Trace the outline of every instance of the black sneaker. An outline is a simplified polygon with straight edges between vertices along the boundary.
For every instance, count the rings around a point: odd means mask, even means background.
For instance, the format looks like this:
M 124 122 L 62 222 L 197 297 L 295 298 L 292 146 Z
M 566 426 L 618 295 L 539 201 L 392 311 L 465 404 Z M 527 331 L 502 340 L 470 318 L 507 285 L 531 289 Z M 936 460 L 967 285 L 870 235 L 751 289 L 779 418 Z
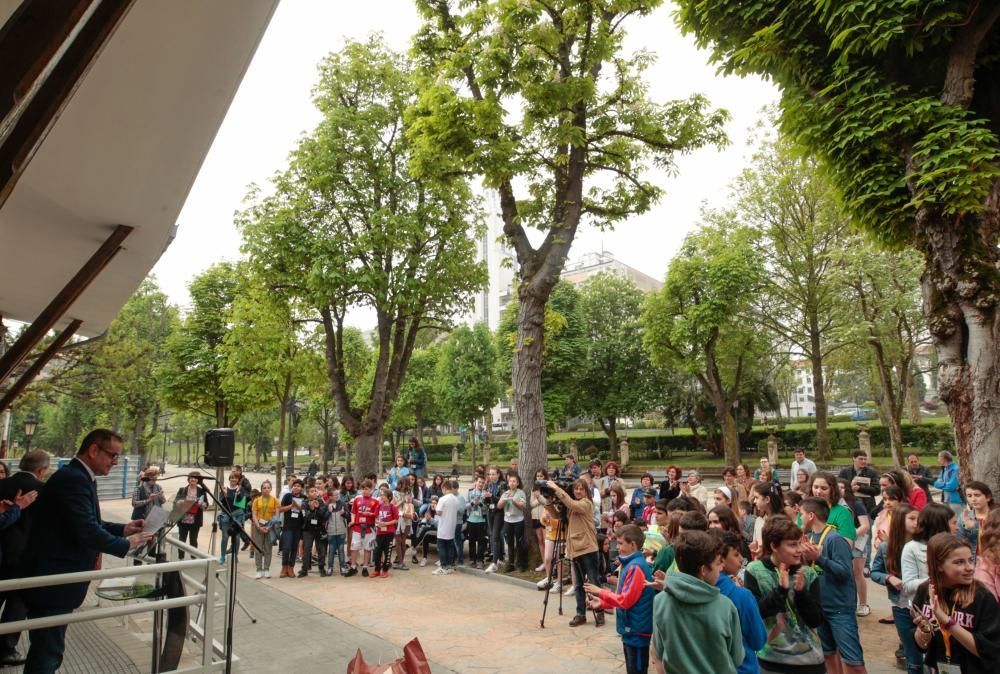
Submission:
M 363 578 L 364 577 L 369 577 L 370 574 L 369 573 L 368 567 L 364 567 L 362 571 Z
M 351 577 L 357 575 L 358 571 L 356 567 L 350 567 L 343 575 L 346 577 Z M 367 569 L 366 571 L 366 576 L 367 574 Z

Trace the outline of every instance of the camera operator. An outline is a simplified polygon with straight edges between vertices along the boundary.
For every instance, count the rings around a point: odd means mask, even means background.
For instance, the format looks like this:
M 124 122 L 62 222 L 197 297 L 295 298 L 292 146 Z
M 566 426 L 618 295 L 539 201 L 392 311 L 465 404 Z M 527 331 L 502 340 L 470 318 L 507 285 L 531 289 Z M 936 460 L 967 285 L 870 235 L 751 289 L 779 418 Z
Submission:
M 587 582 L 600 586 L 599 569 L 600 563 L 596 529 L 594 523 L 594 504 L 590 487 L 584 479 L 577 479 L 572 486 L 573 496 L 569 495 L 552 480 L 546 483 L 566 509 L 568 518 L 568 524 L 566 554 L 571 561 L 575 570 L 576 614 L 569 624 L 572 628 L 586 623 L 586 594 L 582 585 Z M 604 625 L 604 613 L 599 611 L 596 614 L 596 626 Z

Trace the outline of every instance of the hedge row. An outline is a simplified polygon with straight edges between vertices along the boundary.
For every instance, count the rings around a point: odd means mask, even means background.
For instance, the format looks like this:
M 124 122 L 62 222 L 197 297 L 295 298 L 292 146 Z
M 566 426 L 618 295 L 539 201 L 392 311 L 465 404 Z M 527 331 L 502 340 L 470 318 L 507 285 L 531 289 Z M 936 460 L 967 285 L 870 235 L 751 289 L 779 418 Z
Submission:
M 674 453 L 687 453 L 704 451 L 691 435 L 659 435 L 632 438 L 629 442 L 631 458 L 635 460 L 650 460 L 669 459 Z M 919 448 L 924 454 L 953 449 L 953 433 L 949 425 L 923 425 L 902 425 L 903 445 Z M 789 452 L 798 447 L 811 451 L 816 449 L 816 434 L 814 429 L 777 429 L 775 433 L 780 451 Z M 857 430 L 849 428 L 827 429 L 830 446 L 835 451 L 851 450 L 859 447 Z M 605 458 L 610 456 L 608 438 L 583 438 L 577 442 L 577 451 L 584 457 L 598 456 Z M 890 445 L 888 428 L 880 426 L 869 429 L 872 450 L 875 455 L 888 455 Z M 518 449 L 516 440 L 491 443 L 491 462 L 513 457 Z M 749 446 L 744 447 L 745 451 L 765 452 L 767 448 L 768 434 L 761 429 L 751 433 Z M 430 461 L 451 461 L 451 445 L 444 445 L 425 445 Z M 569 441 L 549 441 L 550 454 L 560 455 L 569 452 Z M 469 460 L 469 449 L 465 448 L 459 453 L 463 460 Z M 476 447 L 476 457 L 481 456 L 481 449 Z

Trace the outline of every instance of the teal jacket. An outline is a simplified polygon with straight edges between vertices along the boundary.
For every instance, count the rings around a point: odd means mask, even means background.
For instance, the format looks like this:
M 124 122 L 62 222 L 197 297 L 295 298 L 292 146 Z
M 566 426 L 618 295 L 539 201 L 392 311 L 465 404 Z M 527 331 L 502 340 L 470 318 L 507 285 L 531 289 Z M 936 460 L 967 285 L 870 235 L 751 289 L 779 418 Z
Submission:
M 710 585 L 693 576 L 679 572 L 669 572 L 666 577 L 664 590 L 655 597 L 653 611 L 653 643 L 656 655 L 662 661 L 666 674 L 734 674 L 745 657 L 741 627 L 737 610 L 732 601 L 722 595 L 718 588 Z

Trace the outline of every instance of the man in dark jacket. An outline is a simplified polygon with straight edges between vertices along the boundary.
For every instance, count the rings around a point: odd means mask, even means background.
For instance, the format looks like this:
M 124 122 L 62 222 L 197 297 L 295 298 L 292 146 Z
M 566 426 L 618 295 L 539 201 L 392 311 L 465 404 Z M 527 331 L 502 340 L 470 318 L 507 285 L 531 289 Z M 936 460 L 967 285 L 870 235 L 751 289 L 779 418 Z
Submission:
M 12 579 L 24 576 L 23 557 L 38 506 L 23 511 L 17 522 L 3 532 L 0 542 L 2 557 L 0 564 L 0 579 Z M 41 492 L 44 485 L 42 481 L 50 468 L 50 455 L 43 450 L 31 450 L 21 458 L 18 471 L 5 480 L 0 481 L 0 500 L 13 500 L 18 493 Z M 17 591 L 0 593 L 0 602 L 4 607 L 1 622 L 10 622 L 22 620 L 28 615 L 23 600 Z M 0 667 L 23 664 L 25 658 L 15 650 L 20 637 L 19 632 L 0 635 Z
M 880 493 L 878 473 L 868 466 L 868 455 L 862 450 L 858 449 L 853 451 L 853 465 L 840 471 L 839 478 L 846 480 L 850 486 L 856 498 L 861 499 L 870 515 L 876 506 L 875 497 Z
M 907 470 L 915 484 L 922 488 L 927 496 L 928 503 L 932 501 L 931 497 L 930 488 L 934 481 L 929 468 L 921 465 L 918 455 L 912 454 L 907 457 Z
M 97 565 L 100 553 L 109 553 L 121 557 L 150 539 L 151 535 L 142 532 L 144 522 L 138 519 L 123 525 L 102 521 L 95 477 L 107 475 L 118 461 L 123 449 L 123 438 L 109 429 L 95 429 L 85 437 L 75 458 L 53 474 L 42 490 L 29 542 L 24 555 L 28 567 L 37 575 L 50 575 L 93 570 Z M 88 582 L 37 587 L 23 592 L 29 619 L 70 613 L 81 605 L 87 593 Z M 64 653 L 66 626 L 30 630 L 30 645 L 24 671 L 42 674 L 54 673 L 61 665 Z

